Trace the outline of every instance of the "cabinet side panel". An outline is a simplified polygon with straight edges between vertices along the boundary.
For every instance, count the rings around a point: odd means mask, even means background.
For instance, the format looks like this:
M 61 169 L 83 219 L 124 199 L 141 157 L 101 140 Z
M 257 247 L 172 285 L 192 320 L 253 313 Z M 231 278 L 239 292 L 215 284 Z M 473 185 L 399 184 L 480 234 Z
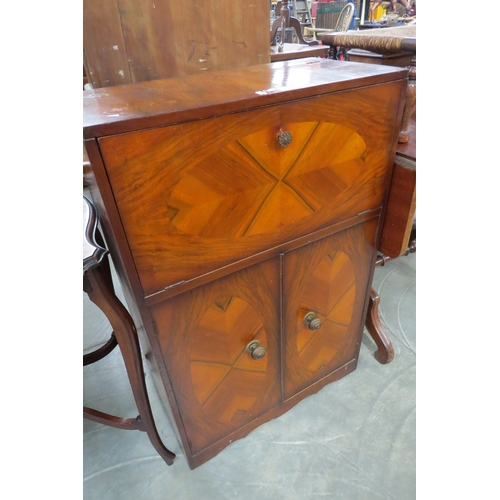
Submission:
M 388 198 L 386 211 L 379 250 L 384 254 L 392 258 L 398 257 L 404 254 L 407 250 L 416 208 L 416 171 L 414 162 L 396 157 Z

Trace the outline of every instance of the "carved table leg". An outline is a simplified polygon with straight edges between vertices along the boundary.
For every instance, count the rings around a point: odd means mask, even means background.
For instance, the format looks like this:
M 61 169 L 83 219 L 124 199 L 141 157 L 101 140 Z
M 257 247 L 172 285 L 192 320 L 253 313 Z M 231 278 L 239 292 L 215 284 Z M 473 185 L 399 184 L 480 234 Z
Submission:
M 382 364 L 386 364 L 393 360 L 394 356 L 394 350 L 391 342 L 388 338 L 383 328 L 379 317 L 378 310 L 380 298 L 377 292 L 372 287 L 371 289 L 367 315 L 365 325 L 369 333 L 375 342 L 378 348 L 374 355 L 377 361 Z
M 122 354 L 136 404 L 140 415 L 135 419 L 123 419 L 90 409 L 84 407 L 84 417 L 119 428 L 144 430 L 147 434 L 155 449 L 168 465 L 172 465 L 175 454 L 165 447 L 157 431 L 148 396 L 138 338 L 135 326 L 128 312 L 110 288 L 106 272 L 99 266 L 87 271 L 84 275 L 84 289 L 93 303 L 101 309 L 108 319 L 112 327 Z

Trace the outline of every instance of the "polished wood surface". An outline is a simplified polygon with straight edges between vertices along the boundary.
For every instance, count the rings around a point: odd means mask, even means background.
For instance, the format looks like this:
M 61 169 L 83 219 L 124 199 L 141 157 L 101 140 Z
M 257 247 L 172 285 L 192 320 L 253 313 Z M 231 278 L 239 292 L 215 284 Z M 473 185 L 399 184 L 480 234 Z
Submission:
M 390 260 L 416 251 L 416 230 L 415 223 L 416 201 L 416 118 L 414 114 L 409 127 L 410 138 L 408 142 L 398 144 L 387 204 L 387 209 L 379 248 L 382 253 L 377 256 L 376 265 L 383 265 Z M 378 348 L 374 356 L 380 363 L 385 364 L 391 361 L 394 356 L 394 350 L 386 332 L 381 323 L 378 311 L 380 302 L 380 296 L 372 287 L 370 295 L 369 306 L 365 324 L 366 328 L 376 343 Z
M 404 100 L 407 70 L 380 66 L 305 59 L 231 71 L 207 73 L 191 81 L 148 82 L 87 93 L 84 100 L 86 146 L 90 162 L 89 187 L 101 214 L 103 228 L 134 319 L 143 327 L 146 356 L 167 398 L 169 410 L 190 468 L 197 467 L 262 423 L 280 415 L 307 396 L 356 369 L 380 231 L 380 219 L 386 203 Z M 256 359 L 247 347 L 254 340 L 260 343 Z
M 406 251 L 408 246 L 416 209 L 416 163 L 397 155 L 395 160 L 387 206 L 386 217 L 385 217 L 379 249 L 383 254 L 393 258 L 403 255 Z
M 100 90 L 88 90 L 83 92 L 84 121 L 83 125 L 84 139 L 142 129 L 147 127 L 162 126 L 182 121 L 194 120 L 251 108 L 274 104 L 288 100 L 301 99 L 321 94 L 383 83 L 407 78 L 408 70 L 375 65 L 366 65 L 315 58 L 253 66 L 238 70 L 220 71 L 165 80 L 146 82 L 131 86 L 124 85 Z
M 383 227 L 379 250 L 386 257 L 395 258 L 406 253 L 410 244 L 416 210 L 416 114 L 409 122 L 409 140 L 405 143 L 399 143 L 396 152 L 395 161 L 388 198 L 386 215 Z
M 281 61 L 304 58 L 307 57 L 328 57 L 329 47 L 321 45 L 311 46 L 295 43 L 285 43 L 282 52 L 279 52 L 277 46 L 271 47 L 270 57 L 272 62 Z
M 382 325 L 379 314 L 380 295 L 371 287 L 368 309 L 366 317 L 366 328 L 369 333 L 377 345 L 377 349 L 374 354 L 375 359 L 382 364 L 386 364 L 390 362 L 394 359 L 394 349 Z
M 84 64 L 88 78 L 94 88 L 107 87 L 194 74 L 199 74 L 216 69 L 233 68 L 266 63 L 270 61 L 268 37 L 269 31 L 269 0 L 255 0 L 251 3 L 231 0 L 221 0 L 201 3 L 196 0 L 156 0 L 152 3 L 139 0 L 83 0 L 83 36 Z
M 381 206 L 387 177 L 387 163 L 391 161 L 391 152 L 386 146 L 393 134 L 392 125 L 397 116 L 402 85 L 394 83 L 383 86 L 373 86 L 356 91 L 354 112 L 352 95 L 347 92 L 310 100 L 178 125 L 100 139 L 99 144 L 113 191 L 120 208 L 121 217 L 145 295 L 150 296 L 183 281 L 190 280 L 290 240 Z M 288 148 L 281 147 L 277 138 L 280 130 L 291 132 L 293 139 Z M 379 106 L 387 106 L 386 121 L 379 120 Z M 157 224 L 141 224 L 141 220 L 155 220 Z M 365 119 L 360 123 L 356 113 L 364 113 Z M 219 131 L 215 137 L 209 132 L 215 128 Z M 218 166 L 216 175 L 212 165 Z
M 410 66 L 413 55 L 410 53 L 398 53 L 382 54 L 361 49 L 351 49 L 346 52 L 348 62 L 349 61 L 354 62 L 359 62 L 371 64 L 377 64 L 394 66 L 399 67 L 406 67 Z
M 280 281 L 279 259 L 275 258 L 226 277 L 152 307 L 151 312 L 157 326 L 159 341 L 172 384 L 176 387 L 177 400 L 183 419 L 191 452 L 195 455 L 280 403 L 279 360 L 280 303 L 279 299 Z M 245 348 L 252 339 L 258 339 L 267 350 L 263 359 L 253 360 Z
M 363 224 L 360 224 L 317 242 L 285 254 L 284 275 L 284 294 L 286 298 L 284 310 L 284 329 L 287 333 L 284 343 L 285 347 L 284 364 L 284 398 L 288 399 L 318 380 L 355 359 L 359 349 L 362 331 L 359 327 L 364 322 L 364 314 L 366 291 L 371 269 L 371 259 L 375 246 L 375 236 L 378 220 L 373 219 Z M 321 321 L 321 327 L 317 330 L 312 330 L 304 324 L 304 318 L 308 312 L 313 312 Z

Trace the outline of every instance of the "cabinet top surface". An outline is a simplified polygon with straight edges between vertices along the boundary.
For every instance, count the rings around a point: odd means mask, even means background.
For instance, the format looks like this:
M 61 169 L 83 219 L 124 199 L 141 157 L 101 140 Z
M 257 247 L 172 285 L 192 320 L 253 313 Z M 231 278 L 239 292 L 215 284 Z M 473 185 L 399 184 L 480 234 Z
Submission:
M 202 75 L 192 75 L 177 79 L 159 80 L 127 85 L 83 91 L 83 127 L 84 139 L 92 138 L 209 117 L 323 94 L 389 82 L 407 77 L 409 71 L 405 68 L 312 58 L 252 66 L 241 69 L 208 72 Z

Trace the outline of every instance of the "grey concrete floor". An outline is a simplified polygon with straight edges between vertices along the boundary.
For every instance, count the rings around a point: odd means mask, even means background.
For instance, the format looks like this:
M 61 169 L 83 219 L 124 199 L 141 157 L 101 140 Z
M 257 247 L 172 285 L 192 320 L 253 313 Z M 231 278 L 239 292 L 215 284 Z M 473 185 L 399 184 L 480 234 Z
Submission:
M 155 451 L 145 433 L 115 429 L 83 419 L 83 491 L 85 500 L 166 499 L 280 499 L 290 500 L 299 499 L 372 500 L 377 499 L 408 500 L 416 497 L 416 253 L 390 262 L 375 269 L 374 286 L 381 296 L 380 316 L 394 346 L 395 358 L 389 365 L 380 365 L 374 358 L 375 344 L 365 331 L 358 366 L 354 372 L 304 400 L 284 415 L 259 427 L 243 439 L 236 441 L 207 463 L 192 471 L 188 467 L 148 372 L 146 378 L 158 429 L 165 445 L 178 455 L 169 468 Z M 115 349 L 107 358 L 84 368 L 84 405 L 121 416 L 135 417 L 137 412 L 119 350 Z M 109 326 L 103 315 L 84 295 L 84 353 L 102 344 L 109 336 Z

